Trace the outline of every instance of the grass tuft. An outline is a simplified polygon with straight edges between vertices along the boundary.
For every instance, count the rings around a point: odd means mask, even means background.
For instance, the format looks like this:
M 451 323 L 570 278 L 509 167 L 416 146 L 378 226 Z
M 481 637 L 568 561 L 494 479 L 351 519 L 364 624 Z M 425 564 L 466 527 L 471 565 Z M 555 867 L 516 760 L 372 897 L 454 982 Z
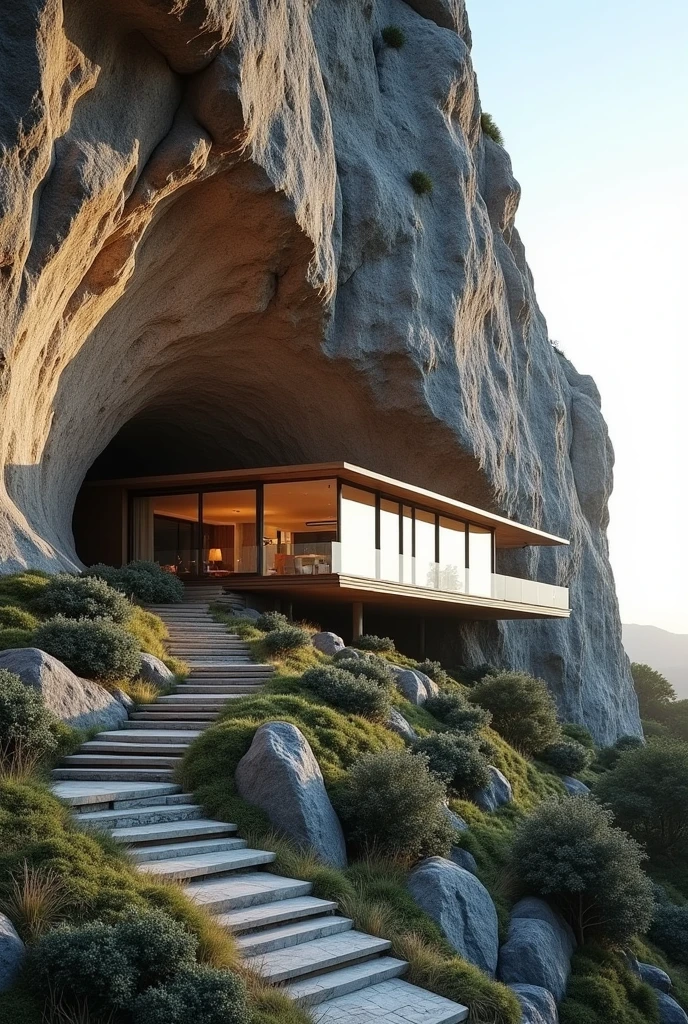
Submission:
M 425 172 L 420 170 L 416 170 L 409 175 L 409 181 L 414 191 L 417 195 L 425 195 L 430 194 L 433 190 L 433 182 L 429 175 Z
M 485 135 L 500 146 L 504 146 L 504 136 L 491 115 L 486 112 L 481 112 L 481 128 Z
M 382 29 L 381 35 L 384 42 L 387 46 L 393 49 L 401 49 L 406 41 L 406 37 L 402 29 L 395 25 L 391 24 Z

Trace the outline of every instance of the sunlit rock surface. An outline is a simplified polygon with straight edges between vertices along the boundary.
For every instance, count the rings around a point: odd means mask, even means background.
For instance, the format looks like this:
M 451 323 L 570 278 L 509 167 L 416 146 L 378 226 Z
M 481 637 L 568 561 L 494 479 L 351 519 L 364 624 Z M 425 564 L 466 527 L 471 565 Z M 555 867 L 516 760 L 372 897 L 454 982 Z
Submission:
M 605 743 L 640 726 L 624 652 L 605 533 L 613 457 L 595 386 L 552 348 L 514 222 L 520 193 L 506 151 L 483 136 L 463 0 L 137 0 L 17 0 L 0 8 L 3 54 L 0 108 L 0 268 L 4 477 L 0 505 L 0 556 L 5 572 L 27 565 L 53 569 L 78 565 L 71 532 L 72 507 L 83 479 L 98 456 L 97 472 L 169 471 L 346 459 L 572 538 L 570 551 L 523 550 L 497 568 L 571 587 L 572 620 L 487 624 L 443 629 L 442 644 L 448 661 L 488 661 L 527 669 L 547 679 L 566 718 L 584 722 Z M 417 169 L 432 177 L 433 193 L 417 197 L 407 179 Z M 381 29 L 399 25 L 407 40 L 400 50 L 383 45 Z

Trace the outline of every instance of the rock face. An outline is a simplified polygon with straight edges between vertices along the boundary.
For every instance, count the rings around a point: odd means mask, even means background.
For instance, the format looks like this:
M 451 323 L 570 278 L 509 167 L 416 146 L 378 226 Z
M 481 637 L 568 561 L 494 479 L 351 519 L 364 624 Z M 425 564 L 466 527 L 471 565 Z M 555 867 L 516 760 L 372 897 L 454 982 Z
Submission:
M 658 1003 L 660 1020 L 660 1024 L 687 1024 L 688 1020 L 688 1016 L 676 1000 L 669 995 L 661 991 L 656 992 Z
M 395 708 L 391 708 L 389 714 L 386 724 L 388 728 L 395 732 L 408 742 L 412 742 L 418 738 L 418 735 L 409 723 L 399 711 Z
M 344 649 L 345 645 L 343 639 L 334 633 L 325 631 L 314 634 L 311 641 L 313 646 L 319 651 L 327 655 L 333 655 L 338 651 Z
M 508 984 L 535 986 L 546 989 L 557 1002 L 563 998 L 570 972 L 570 962 L 576 943 L 571 929 L 543 900 L 527 898 L 518 902 L 512 910 L 507 940 L 499 952 L 498 979 Z
M 474 875 L 478 874 L 478 865 L 473 855 L 467 850 L 458 846 L 453 846 L 450 851 L 449 858 L 453 863 Z
M 568 794 L 572 796 L 588 796 L 591 792 L 588 786 L 576 778 L 568 776 L 561 776 L 560 780 L 566 789 Z
M 3 39 L 0 196 L 1 416 L 0 563 L 6 572 L 28 565 L 52 570 L 79 567 L 70 522 L 85 473 L 120 476 L 345 459 L 571 538 L 570 549 L 527 548 L 500 557 L 498 571 L 570 586 L 571 621 L 427 624 L 427 649 L 451 664 L 488 662 L 528 670 L 548 680 L 564 720 L 585 722 L 601 744 L 640 730 L 607 553 L 606 532 L 613 456 L 595 384 L 552 347 L 514 223 L 520 191 L 506 151 L 483 134 L 464 0 L 344 0 L 154 4 L 144 0 L 15 0 L 0 10 L 0 35 Z M 393 19 L 407 40 L 400 50 L 384 46 L 380 31 Z M 416 196 L 408 181 L 417 168 L 433 179 L 432 195 Z
M 0 913 L 0 993 L 8 990 L 13 984 L 22 965 L 26 952 L 24 944 L 10 921 L 4 914 Z
M 668 994 L 671 989 L 671 980 L 668 974 L 658 967 L 648 964 L 642 962 L 638 962 L 638 968 L 641 979 L 652 987 Z
M 512 787 L 508 780 L 500 770 L 493 766 L 489 766 L 490 782 L 488 786 L 476 792 L 473 797 L 474 802 L 484 811 L 491 812 L 512 801 Z
M 489 894 L 480 881 L 471 873 L 451 861 L 441 857 L 433 857 L 425 860 L 411 873 L 407 885 L 417 904 L 436 921 L 448 941 L 461 956 L 493 976 L 497 967 L 498 949 L 498 922 L 496 910 Z
M 532 985 L 522 984 L 515 984 L 510 986 L 517 996 L 521 1005 L 523 1013 L 522 1024 L 558 1024 L 558 1014 L 556 1002 L 553 996 L 547 989 Z
M 249 803 L 261 808 L 274 826 L 299 845 L 313 850 L 324 863 L 343 868 L 347 862 L 345 845 L 341 826 L 328 797 L 319 766 L 305 737 L 294 725 L 281 722 L 272 722 L 259 727 L 249 749 L 237 766 L 235 780 L 239 794 Z
M 104 729 L 115 729 L 128 718 L 126 709 L 117 697 L 95 682 L 79 678 L 60 661 L 37 648 L 19 648 L 0 651 L 0 668 L 16 673 L 26 685 L 40 691 L 46 706 L 56 717 L 72 727 L 83 728 L 98 726 Z
M 144 679 L 160 687 L 165 687 L 171 684 L 174 679 L 174 674 L 165 664 L 162 660 L 150 654 L 142 653 L 141 658 L 140 676 Z

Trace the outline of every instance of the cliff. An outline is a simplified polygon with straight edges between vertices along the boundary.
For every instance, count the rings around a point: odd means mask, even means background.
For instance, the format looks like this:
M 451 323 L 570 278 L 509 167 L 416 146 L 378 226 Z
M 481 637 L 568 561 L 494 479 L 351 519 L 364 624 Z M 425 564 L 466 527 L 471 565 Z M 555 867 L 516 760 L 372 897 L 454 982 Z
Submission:
M 521 551 L 498 568 L 571 587 L 571 621 L 470 625 L 444 639 L 457 656 L 526 668 L 549 681 L 565 717 L 586 722 L 602 743 L 639 729 L 637 706 L 625 657 L 605 533 L 614 459 L 595 386 L 551 346 L 514 221 L 520 193 L 506 151 L 484 135 L 463 0 L 43 0 L 20 0 L 0 10 L 3 59 L 0 108 L 0 268 L 4 477 L 0 497 L 0 557 L 5 572 L 29 565 L 50 569 L 76 566 L 70 516 L 83 478 L 94 462 L 166 470 L 347 459 L 571 537 L 570 551 Z M 418 197 L 407 180 L 415 169 L 430 175 L 432 193 Z M 406 37 L 400 50 L 385 45 L 380 31 L 394 23 Z

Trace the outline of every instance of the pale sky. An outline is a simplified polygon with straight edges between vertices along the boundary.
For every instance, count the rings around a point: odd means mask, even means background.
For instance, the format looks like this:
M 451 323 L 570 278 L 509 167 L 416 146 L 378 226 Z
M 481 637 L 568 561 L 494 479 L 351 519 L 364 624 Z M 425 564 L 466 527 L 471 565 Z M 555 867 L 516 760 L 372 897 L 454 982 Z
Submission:
M 595 378 L 616 453 L 615 487 L 611 502 L 610 548 L 623 621 L 688 633 L 688 333 L 685 320 L 688 297 L 688 8 L 687 0 L 579 0 L 576 4 L 550 0 L 468 0 L 481 100 L 501 128 L 523 195 L 516 223 L 525 244 L 540 305 L 548 321 L 550 334 L 579 369 Z

